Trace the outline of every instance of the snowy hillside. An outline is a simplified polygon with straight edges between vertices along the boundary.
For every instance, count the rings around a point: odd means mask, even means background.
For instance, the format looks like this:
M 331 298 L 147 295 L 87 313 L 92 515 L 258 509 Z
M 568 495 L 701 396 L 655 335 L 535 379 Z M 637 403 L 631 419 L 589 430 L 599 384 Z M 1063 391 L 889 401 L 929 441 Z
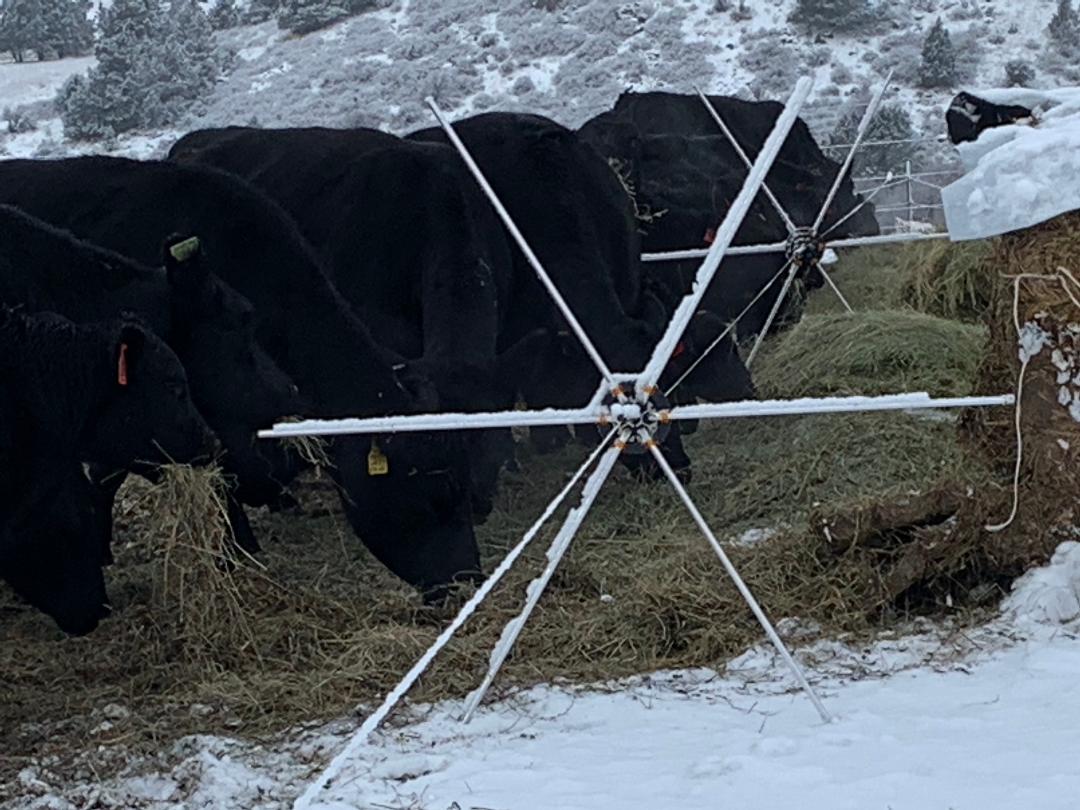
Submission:
M 714 10 L 714 0 L 579 0 L 552 12 L 537 8 L 531 0 L 398 0 L 389 8 L 353 18 L 305 37 L 292 37 L 272 23 L 231 30 L 218 36 L 235 57 L 230 72 L 184 128 L 223 124 L 371 126 L 400 132 L 433 123 L 421 100 L 429 93 L 457 115 L 493 108 L 535 111 L 574 126 L 610 106 L 625 88 L 690 91 L 697 85 L 715 92 L 762 98 L 784 98 L 798 74 L 813 74 L 817 83 L 807 120 L 826 138 L 842 113 L 866 98 L 866 88 L 894 68 L 896 85 L 887 98 L 910 112 L 916 134 L 933 138 L 943 134 L 943 111 L 952 91 L 915 89 L 921 44 L 930 25 L 940 14 L 950 31 L 965 84 L 1002 85 L 1006 63 L 1021 58 L 1036 67 L 1036 87 L 1074 82 L 1070 67 L 1045 47 L 1045 28 L 1055 5 L 1054 0 L 1015 3 L 1008 0 L 915 0 L 888 4 L 875 31 L 866 35 L 807 38 L 787 22 L 794 0 L 762 0 L 748 3 L 749 17 Z M 62 63 L 0 67 L 0 108 L 25 104 L 28 83 L 59 85 L 69 73 L 85 70 L 86 60 L 72 60 Z M 120 144 L 58 147 L 59 130 L 44 120 L 38 132 L 0 138 L 0 153 L 23 154 L 72 149 L 142 153 L 158 146 L 156 137 L 123 138 Z M 920 157 L 921 164 L 940 161 L 947 152 L 939 147 Z

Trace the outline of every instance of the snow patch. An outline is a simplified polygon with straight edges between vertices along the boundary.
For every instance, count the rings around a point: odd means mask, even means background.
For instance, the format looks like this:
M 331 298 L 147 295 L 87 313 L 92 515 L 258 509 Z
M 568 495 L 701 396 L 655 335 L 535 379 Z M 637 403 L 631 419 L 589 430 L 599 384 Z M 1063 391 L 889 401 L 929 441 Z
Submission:
M 1017 621 L 1051 624 L 1062 624 L 1080 618 L 1080 542 L 1069 541 L 1060 545 L 1047 566 L 1029 571 L 1014 583 L 1011 595 L 1003 603 L 1002 610 Z

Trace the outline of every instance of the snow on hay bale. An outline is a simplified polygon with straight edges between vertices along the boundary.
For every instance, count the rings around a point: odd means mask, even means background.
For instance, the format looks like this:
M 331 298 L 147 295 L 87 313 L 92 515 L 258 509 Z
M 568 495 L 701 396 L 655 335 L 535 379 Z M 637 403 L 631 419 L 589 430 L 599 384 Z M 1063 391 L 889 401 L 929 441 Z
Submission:
M 1018 413 L 1023 446 L 1020 466 L 1016 520 L 1001 531 L 988 534 L 988 551 L 1003 561 L 1011 561 L 1020 570 L 1033 562 L 1043 562 L 1062 539 L 1071 536 L 1080 513 L 1080 295 L 1080 214 L 1075 212 L 996 239 L 985 270 L 994 283 L 989 318 L 989 344 L 975 384 L 977 393 L 1015 390 L 1022 366 L 1021 355 L 1029 356 Z M 961 436 L 1007 479 L 1012 479 L 1017 459 L 1016 414 L 1008 408 L 966 412 L 961 422 Z M 997 521 L 1005 521 L 1011 511 L 1008 498 L 998 505 Z

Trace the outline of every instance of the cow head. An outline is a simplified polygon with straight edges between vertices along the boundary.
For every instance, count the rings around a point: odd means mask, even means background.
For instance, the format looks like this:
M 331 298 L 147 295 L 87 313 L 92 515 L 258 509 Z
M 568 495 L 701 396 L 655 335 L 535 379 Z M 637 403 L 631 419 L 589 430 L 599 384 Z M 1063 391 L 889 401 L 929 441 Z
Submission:
M 182 238 L 174 234 L 164 242 L 163 259 L 172 298 L 173 319 L 170 340 L 185 364 L 194 398 L 211 423 L 243 424 L 255 427 L 267 426 L 280 417 L 303 412 L 305 405 L 292 381 L 275 363 L 256 340 L 254 307 L 247 299 L 209 271 L 203 256 L 203 246 L 197 237 Z
M 136 461 L 161 463 L 172 461 L 186 463 L 216 453 L 217 442 L 192 400 L 183 366 L 170 348 L 138 322 L 127 320 L 77 327 L 89 341 L 96 340 L 102 356 L 96 367 L 100 378 L 96 388 L 104 393 L 96 415 L 89 421 L 84 449 L 88 460 L 126 468 Z
M 17 524 L 0 531 L 0 575 L 25 601 L 50 616 L 66 634 L 79 636 L 93 631 L 109 611 L 102 566 L 102 547 L 94 531 L 94 508 L 87 481 L 79 465 L 72 465 L 67 477 L 21 517 Z

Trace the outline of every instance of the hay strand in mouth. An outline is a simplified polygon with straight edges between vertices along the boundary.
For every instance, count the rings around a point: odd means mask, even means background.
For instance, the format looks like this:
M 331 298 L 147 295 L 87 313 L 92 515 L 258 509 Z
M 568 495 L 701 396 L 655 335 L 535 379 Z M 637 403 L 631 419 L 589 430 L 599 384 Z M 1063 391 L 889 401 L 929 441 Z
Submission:
M 305 463 L 318 470 L 331 468 L 333 464 L 329 454 L 329 441 L 326 437 L 314 436 L 290 436 L 280 440 L 286 449 L 293 452 L 302 459 Z M 296 423 L 306 420 L 301 416 L 289 416 L 280 421 L 287 423 Z

